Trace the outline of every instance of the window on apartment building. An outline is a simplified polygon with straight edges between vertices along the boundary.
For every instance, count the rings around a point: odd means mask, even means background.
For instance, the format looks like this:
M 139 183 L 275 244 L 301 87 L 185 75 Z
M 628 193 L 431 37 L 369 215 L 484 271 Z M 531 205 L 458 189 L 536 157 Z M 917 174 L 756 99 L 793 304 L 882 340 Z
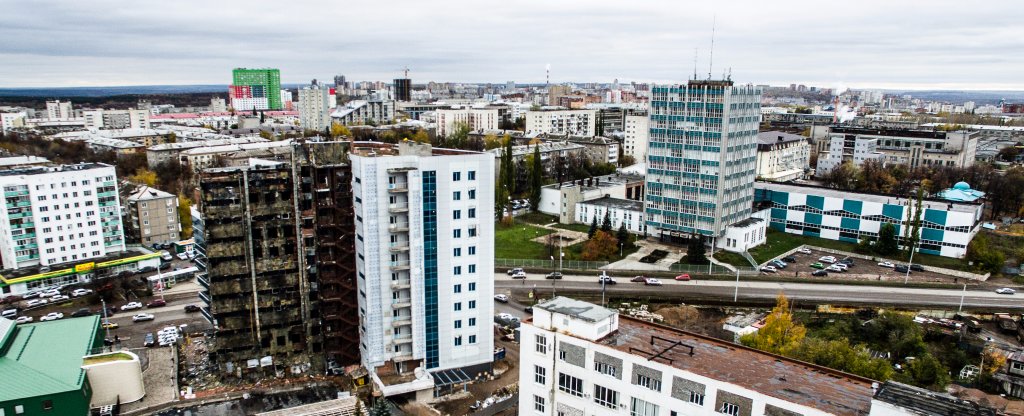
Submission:
M 461 346 L 463 341 L 463 337 L 462 336 L 458 336 L 454 338 L 454 346 Z
M 719 413 L 721 413 L 734 416 L 738 416 L 740 408 L 739 405 L 731 403 L 724 402 L 721 409 L 719 409 Z
M 453 293 L 462 293 L 462 285 L 460 284 L 455 284 L 453 288 Z
M 658 416 L 658 407 L 656 404 L 650 403 L 638 398 L 632 397 L 631 400 L 631 407 L 630 416 Z
M 462 310 L 462 306 L 461 302 L 455 302 L 453 305 L 454 312 L 455 311 L 460 311 Z
M 457 247 L 455 248 L 453 248 L 453 256 L 456 257 L 460 257 L 462 252 L 461 249 L 462 248 Z
M 476 246 L 469 246 L 468 249 L 468 255 L 475 255 L 476 253 Z
M 468 290 L 469 292 L 473 292 L 476 291 L 476 284 L 475 282 L 472 282 L 468 283 Z
M 476 171 L 471 171 L 468 171 L 468 180 L 476 180 Z
M 462 320 L 455 320 L 454 323 L 454 329 L 461 329 L 462 327 Z
M 542 384 L 542 385 L 546 383 L 546 368 L 535 364 L 535 376 L 534 381 L 538 384 Z
M 468 326 L 471 327 L 475 327 L 476 325 L 476 318 L 469 318 L 468 322 Z
M 455 228 L 457 229 L 453 229 L 453 238 L 461 238 L 461 229 Z
M 470 300 L 468 303 L 468 309 L 475 309 L 476 307 L 476 301 L 474 300 Z
M 477 336 L 475 335 L 469 335 L 468 340 L 468 344 L 473 345 L 477 343 Z
M 461 192 L 459 191 L 455 191 L 454 190 L 452 199 L 455 201 L 460 201 L 461 199 Z
M 452 175 L 452 180 L 455 181 L 460 181 L 461 179 L 461 172 L 453 172 Z
M 661 380 L 650 377 L 643 375 L 637 375 L 636 384 L 647 388 L 656 391 L 661 391 Z
M 468 265 L 468 273 L 471 274 L 475 274 L 476 272 L 476 266 L 475 264 L 472 264 Z
M 704 395 L 700 393 L 693 391 L 690 392 L 689 402 L 695 404 L 699 406 L 703 406 L 704 402 Z
M 565 392 L 578 397 L 583 397 L 583 380 L 563 373 L 559 373 L 558 380 L 559 391 Z
M 454 209 L 452 218 L 456 220 L 460 219 L 461 217 L 461 210 L 455 210 Z
M 539 353 L 546 354 L 547 352 L 546 336 L 539 334 L 535 335 L 535 351 Z
M 615 366 L 602 362 L 595 361 L 594 366 L 595 371 L 604 374 L 609 375 L 614 377 L 617 373 L 617 369 Z
M 461 275 L 462 273 L 462 267 L 460 266 L 455 266 L 453 270 L 453 274 L 456 275 Z
M 473 200 L 477 199 L 476 198 L 476 190 L 474 189 L 468 191 L 468 199 Z
M 534 410 L 541 413 L 545 412 L 545 399 L 542 397 L 535 395 L 534 398 Z
M 594 387 L 594 402 L 605 407 L 613 409 L 617 409 L 618 405 L 618 392 L 595 384 Z
M 141 208 L 148 208 L 148 203 L 146 202 L 141 202 L 140 205 Z
M 476 237 L 477 235 L 477 228 L 475 227 L 470 227 L 468 230 L 468 236 L 471 237 Z

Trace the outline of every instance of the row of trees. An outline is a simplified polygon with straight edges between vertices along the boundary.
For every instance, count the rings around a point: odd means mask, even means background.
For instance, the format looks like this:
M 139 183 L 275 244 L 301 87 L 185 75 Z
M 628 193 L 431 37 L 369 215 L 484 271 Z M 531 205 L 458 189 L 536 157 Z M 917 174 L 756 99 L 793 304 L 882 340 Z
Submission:
M 1015 216 L 1024 215 L 1024 167 L 1017 166 L 1001 171 L 987 164 L 976 164 L 966 168 L 933 165 L 910 168 L 904 165 L 884 166 L 879 161 L 869 160 L 858 167 L 846 162 L 825 174 L 818 176 L 824 185 L 831 188 L 847 191 L 890 194 L 900 196 L 910 195 L 917 189 L 923 190 L 925 197 L 932 195 L 949 188 L 959 181 L 966 181 L 975 189 L 985 192 L 991 207 L 991 217 L 995 218 L 1005 214 Z
M 588 231 L 588 241 L 584 243 L 581 259 L 589 261 L 602 260 L 611 260 L 617 258 L 616 251 L 623 250 L 628 246 L 632 250 L 633 243 L 624 222 L 621 223 L 617 231 L 613 234 L 613 228 L 609 211 L 606 210 L 605 215 L 599 228 L 597 220 L 597 215 L 593 218 Z

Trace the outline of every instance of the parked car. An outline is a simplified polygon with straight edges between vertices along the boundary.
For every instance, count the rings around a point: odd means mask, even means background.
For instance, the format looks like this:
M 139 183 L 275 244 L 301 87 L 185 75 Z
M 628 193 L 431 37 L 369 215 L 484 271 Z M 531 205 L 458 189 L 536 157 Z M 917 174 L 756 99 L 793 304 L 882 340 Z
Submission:
M 102 323 L 102 325 L 101 325 L 103 329 L 115 329 L 119 328 L 119 324 L 107 321 L 107 322 Z
M 155 319 L 155 315 L 147 313 L 141 313 L 133 316 L 132 319 L 133 322 L 137 322 L 150 321 Z
M 522 270 L 520 270 L 511 276 L 514 279 L 525 279 L 527 278 L 527 274 Z
M 506 271 L 509 276 L 513 276 L 518 273 L 525 273 L 523 268 L 512 268 Z
M 18 310 L 16 309 L 7 309 L 2 311 L 2 313 L 0 313 L 0 317 L 11 319 L 13 319 L 17 316 Z
M 557 272 L 552 272 L 546 275 L 545 279 L 562 279 L 563 277 L 562 273 L 555 271 Z
M 154 272 L 157 271 L 157 267 L 151 266 L 147 266 L 141 268 L 137 270 L 137 274 Z
M 198 306 L 189 304 L 191 305 L 186 305 L 184 308 L 185 312 L 189 313 L 200 312 L 201 310 L 202 309 Z
M 163 299 L 156 299 L 146 304 L 147 308 L 163 307 L 167 304 L 165 300 Z
M 834 263 L 837 261 L 836 257 L 832 256 L 824 256 L 820 258 L 819 259 L 820 262 L 829 263 Z
M 853 267 L 855 264 L 853 259 L 848 257 L 838 261 L 838 263 L 844 264 L 848 266 L 849 267 Z
M 796 262 L 796 258 L 792 256 L 787 256 L 781 259 L 782 260 L 788 263 L 794 263 Z
M 910 270 L 920 272 L 924 272 L 925 270 L 921 265 L 917 264 L 912 264 L 909 266 Z
M 507 303 L 509 302 L 509 298 L 507 295 L 503 294 L 496 294 L 498 295 L 494 295 L 494 299 L 499 302 L 503 303 Z
M 787 264 L 783 261 L 779 260 L 773 260 L 769 262 L 769 263 L 779 269 L 783 269 L 785 268 Z
M 811 254 L 812 252 L 810 249 L 806 248 L 801 248 L 796 251 L 802 254 Z
M 687 273 L 682 273 L 684 274 L 677 275 L 674 279 L 674 280 L 679 281 L 687 281 L 691 280 L 691 276 Z
M 897 265 L 894 267 L 894 271 L 898 273 L 908 273 L 910 269 L 907 266 L 903 265 Z
M 818 269 L 823 269 L 826 267 L 820 262 L 815 262 L 810 265 L 811 268 Z
M 26 306 L 30 308 L 44 305 L 48 303 L 48 299 L 30 299 L 26 304 Z
M 631 282 L 642 283 L 646 283 L 647 279 L 645 276 L 640 275 L 635 277 L 630 280 Z
M 56 289 L 48 289 L 50 290 L 45 290 L 39 293 L 39 297 L 44 298 L 49 298 L 51 297 L 60 295 L 60 291 Z
M 64 314 L 59 312 L 52 312 L 40 318 L 40 321 L 52 321 L 64 318 Z
M 132 310 L 139 309 L 143 308 L 143 304 L 140 302 L 129 302 L 129 303 L 122 306 L 120 307 L 121 311 L 127 311 Z
M 1009 288 L 1003 287 L 1005 288 L 1000 288 L 995 290 L 996 293 L 1001 294 L 1006 294 L 1011 295 L 1015 294 L 1015 290 L 1011 288 Z
M 172 267 L 171 263 L 162 263 L 159 267 L 160 270 L 166 270 Z
M 825 270 L 816 270 L 810 274 L 812 274 L 812 276 L 822 277 L 825 276 L 828 276 L 828 272 Z
M 645 281 L 645 285 L 652 286 L 662 286 L 662 282 L 658 279 L 654 278 L 647 278 Z
M 144 342 L 144 346 L 147 347 L 151 347 L 155 345 L 155 342 L 153 333 L 147 333 L 145 336 Z
M 72 297 L 79 297 L 94 293 L 93 292 L 93 291 L 89 289 L 80 288 L 72 291 L 71 294 Z
M 609 276 L 605 275 L 600 275 L 599 278 L 598 283 L 604 284 L 607 285 L 613 285 L 617 284 L 616 280 L 613 278 Z
M 54 303 L 59 302 L 66 301 L 70 299 L 68 296 L 64 295 L 57 295 L 50 298 L 50 303 Z
M 847 271 L 849 267 L 849 266 L 844 263 L 838 263 L 838 262 L 829 267 L 834 267 L 839 268 L 843 271 Z
M 30 323 L 34 321 L 34 318 L 30 316 L 20 316 L 14 321 L 19 324 Z
M 184 253 L 178 253 L 176 257 L 180 260 L 188 260 L 189 258 L 187 254 L 183 252 Z
M 891 262 L 885 261 L 883 261 L 876 264 L 879 266 L 884 267 L 891 268 L 895 267 L 895 264 Z
M 533 308 L 532 306 L 528 306 L 524 308 L 524 312 L 532 314 L 533 312 Z
M 165 251 L 160 251 L 160 256 L 162 260 L 168 262 L 173 260 L 173 257 L 169 252 Z
M 762 272 L 771 273 L 776 273 L 777 271 L 776 267 L 769 265 L 759 268 Z
M 83 317 L 92 315 L 92 312 L 87 308 L 81 308 L 74 312 L 71 316 L 74 317 Z
M 832 265 L 828 267 L 824 269 L 824 270 L 832 272 L 840 272 L 840 273 L 845 271 L 845 269 L 837 265 Z

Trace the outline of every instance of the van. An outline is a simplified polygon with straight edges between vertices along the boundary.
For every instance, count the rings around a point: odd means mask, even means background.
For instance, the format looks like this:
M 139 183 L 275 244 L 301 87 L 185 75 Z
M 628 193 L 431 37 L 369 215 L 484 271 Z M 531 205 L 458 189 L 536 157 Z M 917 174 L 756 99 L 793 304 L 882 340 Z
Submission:
M 171 261 L 174 259 L 173 258 L 170 253 L 169 253 L 166 251 L 161 251 L 160 254 L 162 260 L 167 261 Z
M 17 309 L 7 309 L 0 312 L 0 316 L 4 318 L 13 319 L 17 316 Z

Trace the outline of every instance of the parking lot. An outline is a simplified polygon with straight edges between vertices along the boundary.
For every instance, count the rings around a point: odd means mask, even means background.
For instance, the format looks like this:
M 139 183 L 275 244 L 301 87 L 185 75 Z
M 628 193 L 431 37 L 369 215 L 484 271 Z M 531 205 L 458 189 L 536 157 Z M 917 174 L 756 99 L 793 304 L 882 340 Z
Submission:
M 773 275 L 791 277 L 822 279 L 865 280 L 888 281 L 903 281 L 906 277 L 906 273 L 897 272 L 892 268 L 877 265 L 881 261 L 889 261 L 898 265 L 907 265 L 906 261 L 901 262 L 879 259 L 872 261 L 853 257 L 854 265 L 844 272 L 837 272 L 829 271 L 827 276 L 812 276 L 811 273 L 819 269 L 811 268 L 811 264 L 820 262 L 820 258 L 827 256 L 833 256 L 840 260 L 846 256 L 828 253 L 812 249 L 810 255 L 797 252 L 792 254 L 796 261 L 779 270 L 775 273 L 762 272 L 763 275 Z M 909 280 L 913 282 L 937 282 L 950 283 L 959 282 L 961 279 L 935 272 L 927 271 L 911 271 Z M 830 266 L 829 262 L 821 262 L 826 267 Z

